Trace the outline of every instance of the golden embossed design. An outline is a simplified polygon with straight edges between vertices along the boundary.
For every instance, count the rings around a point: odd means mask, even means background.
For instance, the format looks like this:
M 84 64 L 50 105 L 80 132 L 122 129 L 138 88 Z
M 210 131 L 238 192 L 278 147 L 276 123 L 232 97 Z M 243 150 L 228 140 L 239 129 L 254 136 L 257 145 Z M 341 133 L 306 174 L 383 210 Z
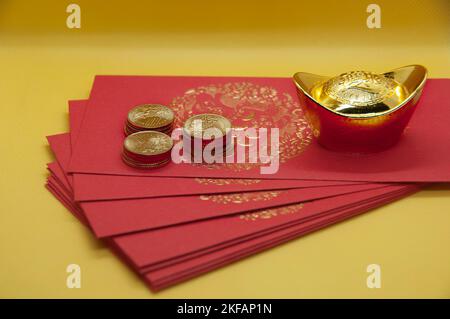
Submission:
M 257 192 L 237 193 L 226 194 L 212 195 L 201 195 L 200 198 L 202 200 L 207 200 L 211 201 L 215 203 L 226 204 L 231 204 L 229 203 L 238 204 L 248 202 L 268 201 L 273 199 L 279 196 L 283 191 L 265 191 L 261 192 Z
M 395 93 L 395 81 L 381 75 L 370 72 L 359 71 L 355 71 L 342 74 L 327 81 L 324 86 L 325 93 L 326 93 L 331 97 L 344 104 L 349 104 L 357 106 L 363 106 L 369 104 L 375 104 L 380 102 L 384 99 L 391 96 Z
M 312 134 L 304 115 L 297 101 L 289 94 L 268 86 L 263 86 L 248 82 L 233 82 L 222 84 L 213 84 L 190 89 L 186 91 L 184 95 L 174 98 L 170 105 L 176 115 L 174 122 L 175 127 L 183 127 L 183 123 L 193 115 L 203 113 L 210 113 L 222 115 L 230 120 L 234 128 L 279 128 L 280 135 L 279 158 L 281 163 L 299 155 L 311 143 Z M 211 169 L 224 168 L 236 171 L 248 170 L 260 166 L 261 163 L 219 163 L 208 165 L 194 165 L 200 167 L 206 167 Z
M 226 179 L 206 178 L 195 178 L 195 181 L 200 184 L 205 185 L 216 185 L 220 186 L 229 185 L 251 185 L 256 184 L 261 182 L 261 180 L 259 179 Z
M 246 221 L 254 221 L 264 219 L 270 219 L 274 217 L 279 216 L 297 213 L 299 210 L 303 208 L 303 204 L 299 203 L 301 204 L 296 204 L 282 207 L 267 209 L 260 211 L 259 211 L 252 213 L 247 213 L 239 215 L 239 218 Z
M 408 94 L 406 87 L 389 77 L 382 74 L 376 74 L 371 72 L 361 71 L 352 71 L 332 78 L 324 82 L 319 82 L 312 90 L 312 96 L 321 103 L 337 113 L 361 117 L 372 116 L 375 114 L 387 111 L 397 106 Z
M 157 104 L 145 104 L 134 107 L 128 114 L 128 119 L 130 123 L 138 127 L 149 129 L 163 127 L 169 125 L 173 122 L 174 118 L 174 114 L 172 110 L 165 106 Z
M 156 155 L 164 153 L 170 151 L 173 145 L 173 141 L 168 135 L 155 131 L 144 131 L 131 134 L 126 138 L 124 142 L 124 146 L 126 150 L 132 153 L 143 155 Z

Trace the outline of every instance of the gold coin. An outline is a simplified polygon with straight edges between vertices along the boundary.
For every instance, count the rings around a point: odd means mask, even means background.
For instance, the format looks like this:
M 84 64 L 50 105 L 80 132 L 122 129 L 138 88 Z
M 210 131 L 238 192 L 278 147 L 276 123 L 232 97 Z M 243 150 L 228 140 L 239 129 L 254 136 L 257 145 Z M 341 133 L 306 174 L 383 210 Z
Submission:
M 137 128 L 148 129 L 154 129 L 170 125 L 174 119 L 174 115 L 173 111 L 169 108 L 163 105 L 157 104 L 144 104 L 135 107 L 129 111 L 128 116 L 128 122 L 133 126 Z
M 134 133 L 144 131 L 149 131 L 147 130 L 139 130 L 132 127 L 126 124 L 124 127 L 124 132 L 126 136 L 127 136 Z M 173 129 L 173 126 L 171 125 L 165 127 L 156 129 L 153 131 L 156 131 L 164 133 L 168 135 L 170 135 Z
M 219 130 L 223 137 L 227 132 L 227 130 L 231 129 L 231 122 L 226 118 L 221 115 L 215 114 L 199 114 L 191 117 L 187 119 L 184 125 L 184 130 L 191 136 L 198 136 L 202 137 L 204 132 L 208 129 L 214 128 Z M 197 123 L 201 124 L 201 131 L 196 126 Z
M 129 158 L 129 157 L 124 154 L 122 154 L 122 158 L 123 162 L 129 166 L 137 168 L 157 168 L 165 165 L 170 162 L 170 158 L 156 163 L 141 163 Z
M 171 137 L 166 134 L 156 131 L 141 131 L 127 136 L 124 142 L 124 146 L 125 150 L 131 153 L 150 156 L 162 154 L 171 151 L 173 144 Z

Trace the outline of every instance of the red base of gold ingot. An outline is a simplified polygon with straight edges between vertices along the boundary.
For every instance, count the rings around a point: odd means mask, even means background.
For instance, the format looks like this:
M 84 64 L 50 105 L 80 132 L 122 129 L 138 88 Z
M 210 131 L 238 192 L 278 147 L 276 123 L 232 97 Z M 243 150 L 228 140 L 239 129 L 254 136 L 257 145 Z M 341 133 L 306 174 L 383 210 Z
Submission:
M 400 110 L 383 115 L 370 118 L 354 118 L 338 115 L 331 112 L 305 97 L 300 94 L 301 103 L 305 112 L 306 117 L 311 126 L 314 135 L 322 146 L 333 151 L 352 153 L 371 153 L 383 151 L 391 147 L 397 143 L 415 110 L 415 107 L 404 107 Z

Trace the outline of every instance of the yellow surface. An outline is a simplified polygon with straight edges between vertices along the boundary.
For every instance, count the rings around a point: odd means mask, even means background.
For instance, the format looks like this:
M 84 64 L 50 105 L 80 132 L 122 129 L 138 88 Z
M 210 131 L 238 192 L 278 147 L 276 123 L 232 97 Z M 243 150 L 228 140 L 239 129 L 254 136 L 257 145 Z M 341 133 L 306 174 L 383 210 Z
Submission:
M 87 97 L 94 74 L 240 75 L 257 76 L 289 76 L 298 71 L 332 74 L 353 69 L 364 69 L 378 72 L 416 62 L 428 67 L 431 77 L 449 77 L 449 1 L 376 1 L 382 8 L 382 29 L 370 30 L 365 26 L 367 1 L 247 1 L 235 0 L 223 2 L 207 1 L 70 1 L 81 5 L 82 29 L 69 31 L 65 26 L 67 1 L 23 1 L 1 0 L 0 5 L 0 131 L 1 135 L 0 180 L 0 297 L 142 297 L 146 298 L 243 297 L 450 297 L 450 186 L 435 187 L 357 218 L 292 242 L 156 294 L 150 292 L 142 282 L 72 217 L 43 187 L 46 176 L 45 164 L 53 159 L 44 136 L 68 130 L 66 100 Z M 82 267 L 82 289 L 66 289 L 66 267 L 71 262 Z M 366 288 L 366 266 L 372 262 L 382 266 L 382 289 Z

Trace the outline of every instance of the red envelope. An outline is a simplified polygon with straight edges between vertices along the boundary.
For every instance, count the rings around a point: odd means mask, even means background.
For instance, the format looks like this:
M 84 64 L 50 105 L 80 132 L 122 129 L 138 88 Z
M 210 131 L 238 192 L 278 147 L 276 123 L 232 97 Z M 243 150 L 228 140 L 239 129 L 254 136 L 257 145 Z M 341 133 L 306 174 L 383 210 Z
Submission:
M 176 234 L 188 234 L 192 226 L 194 232 L 199 231 L 203 234 L 193 235 L 203 239 L 205 229 L 213 230 L 212 235 L 209 239 L 230 243 L 230 240 L 223 239 L 217 230 L 230 230 L 234 228 L 233 224 L 237 221 L 232 217 L 228 218 L 217 218 L 201 222 L 193 223 L 151 231 L 144 232 L 133 235 L 115 237 L 113 243 L 119 245 L 123 244 L 124 246 L 120 247 L 134 264 L 136 268 L 143 268 L 143 271 L 154 269 L 175 263 L 181 261 L 185 257 L 177 257 L 181 253 L 176 249 L 180 247 L 176 241 L 180 238 Z M 339 207 L 347 205 L 353 205 L 365 199 L 381 196 L 387 192 L 383 189 L 356 193 L 351 196 L 342 196 L 336 197 L 331 200 L 324 200 L 307 203 L 307 209 L 302 209 L 300 213 L 293 215 L 298 215 L 302 221 L 312 218 L 324 213 L 322 208 L 316 207 L 317 203 L 324 203 L 330 205 L 336 205 Z M 152 247 L 156 245 L 145 241 L 152 241 L 155 234 L 164 236 L 163 242 L 172 244 L 176 247 L 159 252 L 161 255 L 156 252 L 151 251 L 152 256 L 156 259 L 143 264 L 137 259 L 138 255 L 144 258 L 148 258 L 140 252 L 130 257 L 129 252 L 137 247 Z M 250 231 L 250 234 L 240 235 L 233 240 L 245 240 L 256 235 L 261 235 L 261 232 L 269 232 L 281 227 L 286 227 L 286 224 L 274 225 L 267 223 L 265 229 L 253 230 L 252 227 L 244 227 L 243 231 Z M 385 187 L 390 191 L 394 191 L 403 189 L 403 185 Z M 200 244 L 204 244 L 217 247 L 220 243 L 208 244 L 208 240 L 201 242 L 193 242 L 193 245 Z M 191 255 L 197 251 L 205 252 L 208 247 L 203 247 L 182 255 Z M 138 244 L 130 243 L 130 239 L 138 239 Z M 224 226 L 219 223 L 223 222 L 227 223 L 231 221 L 231 225 Z M 339 206 L 339 200 L 347 201 L 344 205 Z M 163 254 L 168 252 L 176 254 L 168 257 Z M 186 248 L 187 239 L 183 239 L 183 248 Z M 229 236 L 235 234 L 234 230 L 224 235 Z M 169 235 L 176 229 L 173 236 Z M 139 243 L 140 239 L 145 243 Z M 164 247 L 158 244 L 157 247 Z M 138 237 L 144 234 L 144 237 Z M 325 213 L 327 211 L 325 206 Z
M 58 180 L 57 181 L 68 193 L 72 193 L 72 186 L 68 181 L 67 176 L 68 178 L 68 174 L 65 174 L 60 165 L 56 162 L 52 162 L 47 165 L 47 169 L 49 170 L 51 174 L 50 178 L 54 178 Z M 71 199 L 73 199 L 72 197 L 71 195 Z
M 239 242 L 232 246 L 228 243 L 216 246 L 202 253 L 189 258 L 184 258 L 184 262 L 175 263 L 146 274 L 145 279 L 154 289 L 160 289 L 164 287 L 189 278 L 227 263 L 263 249 L 305 233 L 305 231 L 299 232 L 290 232 L 289 235 L 278 236 L 276 240 L 268 239 L 279 233 L 279 231 L 275 231 L 262 236 L 257 236 L 250 240 Z M 390 197 L 397 193 L 401 193 L 406 191 L 417 190 L 418 186 L 405 186 L 402 190 L 392 191 L 379 197 L 380 204 L 384 201 L 389 200 Z M 351 216 L 352 215 L 344 215 L 334 214 L 330 218 L 318 217 L 321 219 L 326 219 L 327 222 L 322 223 L 316 227 L 324 227 L 329 224 Z M 246 249 L 233 249 L 234 247 L 238 248 L 247 243 L 253 243 L 257 239 L 264 240 L 264 244 L 259 244 L 255 247 L 246 246 Z M 366 199 L 358 212 L 362 209 L 370 209 L 366 204 L 372 201 L 366 197 Z M 78 209 L 67 199 L 66 207 L 74 211 Z M 303 230 L 305 229 L 302 225 L 309 222 L 306 220 L 298 226 Z M 62 200 L 49 186 L 49 190 L 53 192 L 58 199 Z M 353 204 L 347 206 L 347 210 L 356 206 Z M 238 253 L 230 255 L 230 249 Z M 307 232 L 313 231 L 315 227 L 310 227 Z M 171 274 L 174 270 L 178 270 L 176 274 Z M 111 243 L 115 243 L 115 239 L 112 239 Z M 141 272 L 147 271 L 144 267 Z M 183 269 L 180 275 L 179 268 Z M 198 265 L 192 268 L 192 264 Z M 355 210 L 359 209 L 357 204 Z M 122 256 L 124 252 L 119 251 Z M 162 280 L 161 275 L 165 276 Z M 318 220 L 317 217 L 312 220 Z M 214 262 L 210 261 L 214 258 Z M 168 272 L 171 275 L 167 276 Z
M 145 271 L 167 266 L 206 252 L 213 251 L 222 244 L 228 245 L 253 238 L 297 223 L 342 209 L 352 205 L 363 203 L 369 199 L 381 197 L 386 193 L 403 190 L 405 186 L 389 186 L 383 189 L 364 191 L 315 201 L 291 206 L 285 214 L 276 212 L 276 218 L 260 218 L 250 221 L 245 219 L 245 214 L 222 217 L 171 227 L 114 237 L 112 241 L 125 254 L 135 267 Z
M 344 220 L 403 197 L 408 195 L 417 190 L 409 190 L 394 194 L 386 197 L 380 200 L 368 201 L 362 205 L 340 212 L 317 218 L 310 221 L 262 236 L 195 258 L 167 267 L 146 273 L 143 277 L 152 289 L 159 290 L 180 282 L 213 270 L 233 262 L 283 243 Z
M 74 192 L 75 201 L 85 201 L 136 198 L 146 198 L 164 196 L 220 193 L 250 191 L 326 186 L 360 184 L 356 182 L 300 180 L 272 180 L 250 179 L 213 179 L 191 178 L 167 178 L 155 177 L 151 179 L 139 176 L 128 176 L 85 174 L 73 174 L 73 181 L 76 186 Z M 68 162 L 71 156 L 70 146 L 75 144 L 88 100 L 69 101 L 70 126 L 71 130 L 70 134 L 62 134 L 49 137 L 50 144 L 59 162 L 67 170 Z M 68 141 L 70 135 L 70 145 Z
M 140 269 L 141 272 L 145 272 L 151 269 L 159 269 L 158 271 L 165 269 L 159 267 L 169 267 L 168 265 L 176 266 L 177 265 L 181 265 L 185 262 L 195 260 L 195 256 L 202 256 L 196 258 L 202 258 L 224 250 L 232 244 L 237 245 L 241 243 L 246 243 L 253 238 L 262 238 L 267 235 L 275 234 L 278 230 L 282 230 L 291 225 L 295 225 L 296 222 L 289 222 L 275 228 L 261 230 L 244 237 L 238 236 L 232 240 L 228 240 L 222 243 L 214 245 L 210 247 L 198 249 L 194 247 L 190 253 L 184 254 L 179 258 L 174 258 L 167 262 L 167 260 L 155 265 L 147 266 Z M 160 278 L 152 283 L 153 287 L 164 287 L 164 286 L 186 278 L 186 275 L 180 277 L 180 272 L 176 272 L 171 275 L 159 277 Z M 62 188 L 64 194 L 64 183 L 59 181 L 57 179 L 51 178 L 49 185 L 49 189 L 58 194 L 54 189 Z M 325 214 L 333 214 L 331 213 L 337 209 L 333 209 L 317 214 L 311 214 L 309 220 L 307 216 L 303 218 L 302 223 L 319 218 L 318 216 L 325 216 Z M 184 270 L 183 273 L 189 273 L 188 276 L 192 276 L 199 273 L 198 267 L 189 267 L 190 270 Z M 332 215 L 334 219 L 330 218 L 327 222 L 331 222 L 335 219 L 348 217 L 351 215 Z M 212 262 L 211 262 L 200 267 L 204 272 L 207 267 L 217 267 L 217 262 L 214 266 Z M 77 209 L 68 198 L 66 206 L 73 210 Z M 386 194 L 393 194 L 395 191 L 381 193 L 384 195 L 374 196 L 369 198 L 377 197 L 381 198 L 386 197 Z M 121 247 L 117 242 L 116 238 L 112 238 L 111 241 L 115 247 Z M 244 255 L 251 249 L 249 247 L 246 251 L 242 250 L 239 252 L 239 256 Z M 130 256 L 128 250 L 125 250 L 120 252 L 129 257 Z M 356 204 L 343 205 L 346 207 L 352 207 Z M 366 197 L 365 201 L 366 203 L 370 200 Z M 282 240 L 281 235 L 276 239 Z M 325 220 L 321 225 L 325 227 Z M 232 258 L 239 258 L 237 254 Z M 255 245 L 252 250 L 258 249 Z M 122 239 L 128 236 L 121 236 Z M 133 260 L 133 263 L 136 267 L 136 263 Z M 282 237 L 285 241 L 286 236 Z M 276 218 L 284 216 L 285 215 L 281 215 Z M 167 230 L 174 227 L 166 228 Z M 318 223 L 314 224 L 318 227 Z M 290 236 L 294 236 L 292 232 Z M 55 184 L 54 188 L 51 186 Z M 400 192 L 401 188 L 397 191 Z M 258 212 L 254 212 L 256 215 Z M 266 242 L 265 245 L 269 245 Z
M 236 213 L 244 211 L 271 207 L 289 204 L 373 188 L 381 187 L 383 185 L 372 185 L 368 184 L 354 187 L 331 187 L 320 189 L 306 189 L 290 190 L 282 192 L 275 192 L 243 194 L 234 194 L 226 198 L 232 198 L 231 205 L 222 203 L 215 203 L 214 200 L 223 200 L 224 196 L 180 197 L 175 201 L 169 198 L 160 198 L 152 200 L 132 200 L 105 202 L 82 203 L 84 214 L 96 235 L 102 237 L 172 225 L 186 222 Z M 50 143 L 61 163 L 66 163 L 70 155 L 62 150 L 67 149 L 68 134 L 62 134 L 48 138 Z M 185 208 L 182 215 L 178 210 L 179 206 Z M 72 123 L 70 127 L 75 128 L 77 123 Z M 58 175 L 58 171 L 53 173 Z M 72 112 L 74 108 L 72 104 Z
M 355 198 L 351 198 L 351 196 L 341 196 L 338 198 L 343 198 L 348 201 L 347 205 L 354 205 L 355 202 L 359 202 L 362 193 L 363 199 L 365 194 L 369 194 L 365 196 L 370 198 L 382 195 L 387 192 L 382 189 L 381 188 L 381 192 L 376 190 L 369 193 L 371 191 L 362 192 L 354 194 Z M 222 218 L 218 218 L 213 220 L 208 220 L 204 222 L 194 223 L 193 224 L 181 225 L 177 227 L 172 227 L 163 229 L 162 231 L 169 230 L 177 229 L 177 234 L 179 230 L 183 230 L 184 227 L 190 227 L 193 225 L 201 225 L 205 223 L 209 224 L 213 221 L 222 220 L 226 221 L 231 219 Z M 312 209 L 307 210 L 303 210 L 299 215 L 304 219 L 313 217 L 316 214 L 323 213 L 319 208 L 318 212 L 314 211 L 314 206 L 312 206 Z M 390 186 L 385 188 L 389 191 L 395 191 L 403 188 L 405 186 Z M 120 238 L 131 238 L 137 235 L 129 235 L 131 236 L 119 237 Z M 156 230 L 152 233 L 161 233 L 161 230 Z M 316 201 L 312 203 L 326 202 L 328 201 Z M 269 228 L 263 231 L 270 231 L 271 225 Z M 145 232 L 145 234 L 150 234 L 153 232 Z M 311 207 L 310 203 L 308 203 L 308 207 Z M 224 228 L 219 226 L 218 226 L 218 229 Z M 143 238 L 147 240 L 149 238 L 145 237 Z M 225 227 L 225 229 L 229 229 L 229 227 Z M 185 233 L 184 230 L 180 232 Z M 169 262 L 173 264 L 173 261 Z M 137 268 L 141 267 L 137 265 Z
M 250 240 L 242 240 L 234 243 L 230 243 L 230 242 L 212 247 L 211 249 L 203 250 L 201 253 L 197 252 L 197 254 L 186 256 L 179 262 L 174 262 L 164 265 L 165 268 L 161 270 L 161 266 L 152 272 L 160 273 L 158 272 L 162 271 L 164 274 L 164 269 L 168 267 L 170 268 L 174 267 L 178 270 L 181 264 L 187 263 L 187 265 L 191 264 L 193 259 L 197 264 L 199 259 L 201 260 L 205 258 L 211 254 L 219 254 L 220 256 L 220 251 L 224 250 L 228 251 L 230 245 L 242 245 Z M 388 200 L 390 196 L 403 193 L 406 191 L 417 190 L 418 186 L 411 185 L 413 186 L 406 186 L 401 189 L 389 192 L 385 192 L 382 196 L 367 198 L 366 199 L 363 204 L 364 207 L 369 203 L 374 200 L 379 201 L 384 201 Z M 322 214 L 318 217 L 317 216 L 313 218 L 308 220 L 304 220 L 300 225 L 307 223 L 311 220 L 315 220 L 318 218 L 322 218 L 322 216 L 327 216 Z M 347 210 L 353 207 L 358 207 L 358 204 L 351 204 L 346 206 Z M 277 231 L 273 232 L 266 232 L 265 237 L 271 237 L 273 233 L 277 233 Z M 141 272 L 146 272 L 150 269 L 155 269 L 155 267 L 142 268 Z M 261 236 L 254 236 L 250 242 L 254 241 L 255 238 L 259 238 Z M 116 241 L 113 237 L 111 242 L 114 246 Z M 73 207 L 72 207 L 72 209 L 78 209 Z M 128 262 L 132 262 L 130 259 Z M 122 255 L 124 252 L 121 252 Z M 66 205 L 70 205 L 70 203 Z
M 262 209 L 307 201 L 371 189 L 375 189 L 387 186 L 387 184 L 363 184 L 359 185 L 337 186 L 292 189 L 288 190 L 275 190 L 259 192 L 234 193 L 222 194 L 168 197 L 105 201 L 81 202 L 80 206 L 93 231 L 97 237 L 106 237 L 126 233 L 168 226 L 210 218 L 234 214 L 257 209 Z M 63 178 L 61 170 L 54 169 L 53 174 L 61 180 Z M 53 149 L 57 144 L 53 138 L 49 138 Z
M 295 88 L 290 78 L 248 78 L 112 76 L 96 76 L 85 115 L 69 168 L 71 172 L 84 173 L 149 176 L 231 178 L 342 180 L 390 182 L 429 182 L 450 181 L 450 146 L 450 132 L 444 119 L 450 118 L 450 92 L 448 79 L 431 79 L 425 86 L 421 102 L 401 140 L 395 147 L 383 152 L 367 155 L 353 155 L 330 152 L 311 142 L 311 135 L 297 101 Z M 218 170 L 187 164 L 171 164 L 158 169 L 145 171 L 129 167 L 123 163 L 120 157 L 123 139 L 123 123 L 129 109 L 135 105 L 149 102 L 166 104 L 175 109 L 178 124 L 192 114 L 209 112 L 220 113 L 231 119 L 234 127 L 261 126 L 279 127 L 282 144 L 281 155 L 283 161 L 277 174 L 261 175 L 258 166 L 248 170 L 241 170 L 242 166 L 217 164 Z
M 388 186 L 385 184 L 363 184 L 365 185 L 333 186 L 314 188 L 306 188 L 286 190 L 220 194 L 168 197 L 124 200 L 106 201 L 81 202 L 80 205 L 96 236 L 103 237 L 169 226 L 206 219 L 241 213 L 254 210 L 265 209 L 340 195 L 349 194 L 365 190 L 382 188 Z
M 296 203 L 370 189 L 380 188 L 387 185 L 379 184 L 364 184 L 360 185 L 321 187 L 259 192 L 235 193 L 226 195 L 178 196 L 175 201 L 172 197 L 132 200 L 99 201 L 80 203 L 83 213 L 96 236 L 103 237 L 173 225 L 248 211 Z M 49 137 L 50 144 L 61 163 L 67 163 L 69 154 L 63 152 L 64 146 L 67 151 L 68 134 L 61 134 Z M 58 172 L 54 171 L 55 175 L 63 180 L 63 176 L 58 176 Z M 183 179 L 171 178 L 174 180 L 187 180 Z M 81 186 L 76 185 L 75 190 Z M 182 206 L 182 213 L 179 212 Z
M 205 255 L 150 272 L 144 273 L 143 278 L 149 285 L 152 289 L 159 290 L 164 288 L 225 265 L 253 254 L 298 237 L 359 214 L 365 211 L 379 206 L 391 201 L 407 195 L 414 190 L 412 190 L 388 196 L 380 200 L 372 201 L 368 201 L 364 204 L 348 210 L 323 217 L 318 218 L 311 221 L 263 236 L 215 251 Z M 66 205 L 63 199 L 50 188 L 49 189 L 69 210 L 74 209 L 70 204 Z

